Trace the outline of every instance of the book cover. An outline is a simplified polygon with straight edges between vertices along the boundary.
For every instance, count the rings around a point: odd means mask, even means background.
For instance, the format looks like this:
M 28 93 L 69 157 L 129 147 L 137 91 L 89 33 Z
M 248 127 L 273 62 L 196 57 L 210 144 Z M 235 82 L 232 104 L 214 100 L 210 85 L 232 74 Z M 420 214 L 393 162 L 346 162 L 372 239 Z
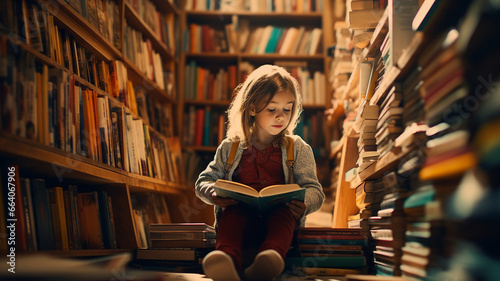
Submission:
M 356 256 L 352 257 L 285 257 L 285 266 L 288 267 L 296 266 L 299 267 L 312 267 L 307 265 L 314 264 L 314 267 L 343 268 L 361 267 L 366 265 L 366 258 L 363 256 Z
M 258 192 L 254 189 L 246 185 L 230 181 L 219 179 L 213 186 L 218 196 L 224 198 L 230 198 L 238 201 L 255 209 L 260 214 L 264 213 L 277 206 L 293 200 L 304 201 L 305 193 L 305 189 L 300 188 L 297 184 L 272 185 L 265 188 Z

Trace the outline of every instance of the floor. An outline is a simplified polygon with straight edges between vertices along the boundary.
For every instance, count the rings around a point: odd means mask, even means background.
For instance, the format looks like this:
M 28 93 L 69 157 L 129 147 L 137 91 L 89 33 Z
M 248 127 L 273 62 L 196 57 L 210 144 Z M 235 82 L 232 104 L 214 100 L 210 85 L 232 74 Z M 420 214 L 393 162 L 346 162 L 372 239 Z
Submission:
M 306 222 L 306 227 L 327 227 L 331 226 L 332 221 L 333 217 L 332 216 L 333 204 L 330 204 L 326 201 L 322 208 L 322 209 L 309 215 Z M 302 276 L 289 271 L 285 271 L 282 275 L 274 280 L 281 281 L 303 281 L 307 280 L 322 281 L 342 281 L 346 278 L 338 276 L 333 277 L 325 276 Z M 188 281 L 209 281 L 213 279 L 207 278 L 204 274 L 190 273 L 162 273 L 165 279 L 163 280 Z
M 285 273 L 274 280 L 281 281 L 301 281 L 305 280 L 324 281 L 342 281 L 346 279 L 343 277 L 339 277 L 317 276 L 301 276 L 290 274 Z M 208 281 L 213 280 L 206 277 L 202 274 L 182 273 L 165 273 L 165 280 L 188 281 Z

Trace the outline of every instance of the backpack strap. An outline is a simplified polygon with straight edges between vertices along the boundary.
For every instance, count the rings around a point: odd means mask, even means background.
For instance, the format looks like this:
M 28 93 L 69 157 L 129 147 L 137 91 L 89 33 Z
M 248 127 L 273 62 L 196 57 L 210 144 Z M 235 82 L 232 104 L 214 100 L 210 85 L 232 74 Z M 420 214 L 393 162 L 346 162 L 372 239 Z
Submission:
M 287 159 L 286 164 L 288 168 L 288 176 L 289 174 L 288 182 L 289 184 L 293 183 L 293 174 L 294 154 L 293 148 L 294 144 L 294 139 L 289 136 L 287 136 L 288 143 L 287 146 Z
M 235 142 L 233 142 L 231 148 L 229 156 L 224 169 L 225 171 L 225 178 L 227 181 L 228 177 L 229 171 L 232 166 L 234 162 L 235 157 L 239 146 L 239 141 Z

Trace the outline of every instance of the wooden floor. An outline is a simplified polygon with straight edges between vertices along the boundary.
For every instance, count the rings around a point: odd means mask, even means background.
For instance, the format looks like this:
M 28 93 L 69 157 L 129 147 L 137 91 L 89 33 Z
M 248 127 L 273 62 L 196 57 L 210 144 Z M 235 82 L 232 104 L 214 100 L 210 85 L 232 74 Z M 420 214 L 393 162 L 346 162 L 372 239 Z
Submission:
M 346 279 L 344 277 L 334 276 L 330 277 L 326 276 L 300 276 L 291 274 L 287 274 L 286 272 L 274 280 L 279 281 L 283 281 L 287 280 L 294 281 L 312 280 L 325 281 L 342 281 Z M 184 273 L 165 273 L 165 280 L 180 281 L 209 281 L 213 279 L 211 279 L 202 274 Z

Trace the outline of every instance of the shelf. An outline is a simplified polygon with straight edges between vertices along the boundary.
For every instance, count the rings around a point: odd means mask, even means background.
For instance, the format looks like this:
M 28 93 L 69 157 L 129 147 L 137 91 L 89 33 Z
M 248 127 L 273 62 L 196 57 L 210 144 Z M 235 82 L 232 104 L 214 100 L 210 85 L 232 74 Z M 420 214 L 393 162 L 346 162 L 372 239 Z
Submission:
M 231 63 L 236 64 L 238 61 L 239 56 L 237 54 L 231 53 L 206 52 L 202 52 L 204 53 L 186 53 L 185 55 L 186 61 L 193 59 L 200 61 L 208 62 L 212 63 L 216 62 L 217 63 Z
M 164 13 L 171 12 L 177 15 L 181 14 L 180 13 L 179 7 L 178 7 L 174 4 L 172 0 L 152 0 L 152 2 L 160 11 Z
M 203 106 L 226 107 L 227 107 L 230 105 L 230 101 L 228 100 L 224 101 L 206 100 L 186 100 L 183 102 L 187 105 Z
M 341 139 L 340 139 L 338 144 L 332 149 L 330 155 L 330 159 L 333 159 L 337 153 L 341 152 L 345 143 L 347 138 L 346 135 L 343 135 Z
M 16 38 L 17 35 L 5 35 L 1 34 L 0 36 L 8 36 L 8 40 L 12 43 L 17 45 L 34 56 L 40 61 L 45 64 L 49 66 L 57 68 L 65 71 L 69 74 L 74 73 L 68 69 L 51 58 L 45 55 L 34 49 L 30 46 Z
M 401 71 L 400 70 L 397 66 L 393 66 L 393 67 L 389 69 L 389 71 L 384 74 L 384 77 L 380 83 L 379 86 L 375 92 L 370 100 L 370 104 L 372 105 L 377 104 L 377 103 L 382 97 L 393 85 Z
M 183 187 L 168 182 L 163 180 L 140 175 L 133 174 L 109 165 L 91 160 L 82 156 L 70 153 L 54 147 L 43 145 L 32 140 L 4 133 L 0 133 L 0 154 L 6 164 L 10 161 L 21 162 L 22 166 L 22 170 L 36 171 L 36 173 L 44 176 L 49 175 L 56 176 L 61 183 L 66 180 L 74 181 L 75 180 L 87 184 L 103 184 L 120 183 L 132 186 L 136 186 L 153 191 L 160 191 L 170 193 L 179 193 Z
M 244 53 L 240 55 L 242 59 L 257 61 L 260 60 L 268 61 L 273 60 L 281 60 L 279 61 L 287 60 L 308 61 L 317 61 L 322 63 L 324 58 L 324 56 L 320 54 L 312 55 L 290 55 L 268 54 L 252 54 Z
M 376 57 L 377 53 L 381 52 L 380 51 L 380 47 L 384 40 L 386 35 L 388 32 L 388 17 L 389 11 L 390 10 L 386 9 L 379 22 L 370 41 L 370 44 L 367 52 L 366 57 L 372 59 Z
M 393 168 L 398 164 L 400 159 L 409 154 L 411 150 L 406 151 L 402 151 L 401 148 L 397 148 L 395 147 L 376 161 L 371 165 L 364 170 L 358 173 L 360 180 L 364 181 L 378 178 Z
M 212 152 L 212 153 L 216 151 L 217 149 L 217 147 L 213 146 L 188 146 L 184 148 L 187 150 L 192 150 L 202 152 Z
M 41 253 L 48 254 L 53 256 L 60 257 L 67 257 L 65 258 L 74 257 L 90 257 L 101 256 L 114 255 L 123 253 L 132 252 L 133 249 L 87 249 L 85 250 L 65 250 L 43 251 L 39 252 Z
M 176 59 L 172 53 L 169 49 L 154 32 L 151 27 L 147 25 L 131 6 L 127 3 L 125 3 L 125 18 L 128 24 L 141 32 L 145 35 L 151 40 L 153 49 L 164 57 L 164 59 L 172 60 Z
M 80 43 L 88 50 L 90 50 L 100 58 L 109 61 L 122 58 L 123 54 L 107 40 L 84 18 L 77 12 L 72 9 L 68 4 L 61 0 L 56 0 L 58 9 L 54 16 L 55 22 L 59 26 L 72 31 L 72 36 L 79 38 Z M 47 7 L 48 11 L 52 10 L 52 7 Z
M 289 21 L 293 21 L 296 23 L 300 23 L 300 25 L 310 25 L 321 26 L 322 20 L 322 12 L 300 13 L 260 13 L 244 12 L 238 14 L 240 18 L 248 19 L 254 24 L 263 23 L 261 24 L 266 24 L 287 25 Z
M 164 102 L 169 102 L 175 104 L 176 102 L 172 97 L 168 96 L 166 92 L 158 87 L 157 84 L 140 71 L 130 59 L 124 57 L 124 61 L 127 67 L 128 78 L 132 81 L 135 86 L 140 86 L 144 88 L 153 96 L 160 100 Z

